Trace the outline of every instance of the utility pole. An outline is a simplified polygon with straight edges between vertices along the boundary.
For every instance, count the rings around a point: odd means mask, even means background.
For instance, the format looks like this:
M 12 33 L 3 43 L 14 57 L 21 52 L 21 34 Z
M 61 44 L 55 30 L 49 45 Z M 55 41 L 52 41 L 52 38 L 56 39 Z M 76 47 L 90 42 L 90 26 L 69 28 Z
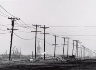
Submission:
M 45 24 L 44 27 L 39 27 L 44 29 L 44 34 L 43 32 L 44 36 L 44 61 L 45 59 L 45 34 L 49 34 L 50 33 L 45 33 L 45 29 L 49 28 L 50 27 L 45 27 Z
M 83 50 L 83 58 L 85 58 L 85 48 L 82 44 Z
M 82 58 L 82 50 L 81 43 L 83 43 L 79 41 L 77 42 L 81 45 L 79 46 L 80 48 L 80 55 L 81 53 L 80 57 Z
M 33 58 L 33 50 L 32 52 L 32 60 Z
M 77 57 L 78 59 L 78 40 L 76 40 L 76 45 Z
M 73 39 L 73 44 L 72 55 L 73 57 L 74 48 L 75 44 L 74 46 L 74 41 Z
M 68 55 L 69 47 L 69 37 L 66 37 L 67 40 L 68 38 L 67 43 L 67 57 L 68 59 Z
M 20 59 L 21 57 L 21 46 L 20 48 Z
M 64 44 L 62 44 L 63 46 L 63 58 L 64 56 L 64 48 L 66 44 L 65 43 L 65 39 L 67 38 L 63 37 L 62 37 L 64 40 Z
M 81 59 L 82 57 L 82 46 L 81 48 Z
M 88 58 L 89 53 L 92 53 L 88 51 L 90 50 L 87 48 L 86 47 L 87 57 Z
M 11 18 L 13 17 L 9 18 L 9 17 L 7 18 L 12 20 L 12 29 L 8 29 L 7 27 L 7 30 L 12 30 L 11 35 L 11 39 L 10 46 L 9 59 L 10 62 L 11 58 L 11 54 L 12 44 L 13 36 L 13 32 L 14 30 L 18 30 L 19 29 L 14 29 L 14 21 L 19 20 L 21 19 L 19 18 Z
M 55 44 L 53 44 L 51 45 L 55 45 L 54 50 L 54 56 L 55 58 L 56 50 L 56 45 L 59 45 L 57 44 L 56 43 L 56 37 L 58 36 L 54 35 L 55 39 Z
M 42 31 L 37 31 L 37 27 L 42 26 L 40 25 L 36 25 L 38 24 L 34 25 L 32 25 L 36 27 L 36 31 L 32 31 L 30 32 L 35 32 L 35 60 L 36 58 L 36 44 L 37 36 L 37 32 L 41 32 Z
M 94 50 L 94 56 L 96 59 L 96 50 Z
M 74 40 L 75 43 L 76 41 L 76 46 L 75 44 L 76 48 L 76 54 L 78 59 L 78 40 Z

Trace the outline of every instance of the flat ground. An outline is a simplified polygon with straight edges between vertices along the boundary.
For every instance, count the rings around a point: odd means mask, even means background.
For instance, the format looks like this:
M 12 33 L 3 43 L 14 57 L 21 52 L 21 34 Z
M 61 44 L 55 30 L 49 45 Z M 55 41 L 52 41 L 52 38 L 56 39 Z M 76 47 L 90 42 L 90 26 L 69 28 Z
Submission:
M 53 62 L 52 60 L 51 62 L 46 60 L 47 61 L 38 61 L 34 62 L 26 61 L 0 61 L 0 70 L 96 70 L 96 60 L 91 60 L 81 61 L 69 62 L 55 61 Z

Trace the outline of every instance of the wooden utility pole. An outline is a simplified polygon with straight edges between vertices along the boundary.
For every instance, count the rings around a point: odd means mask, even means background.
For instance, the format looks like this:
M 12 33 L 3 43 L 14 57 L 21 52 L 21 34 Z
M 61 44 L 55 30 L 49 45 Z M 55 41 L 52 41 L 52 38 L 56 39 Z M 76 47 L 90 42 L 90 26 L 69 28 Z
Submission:
M 36 25 L 38 24 L 34 25 L 32 25 L 36 27 L 36 31 L 32 31 L 30 32 L 35 32 L 35 60 L 36 58 L 36 44 L 37 36 L 37 32 L 41 32 L 42 31 L 37 31 L 37 27 L 42 26 L 40 25 Z
M 68 58 L 69 46 L 69 37 L 66 37 L 67 40 L 68 38 L 67 43 L 67 58 Z
M 81 59 L 82 57 L 82 46 L 81 48 Z
M 78 59 L 78 40 L 76 40 L 76 45 L 77 57 Z
M 20 59 L 21 57 L 21 46 L 20 48 Z
M 83 50 L 83 58 L 85 58 L 85 48 L 82 44 Z
M 9 18 L 9 17 L 7 18 L 12 20 L 12 29 L 8 29 L 7 27 L 7 30 L 12 30 L 11 35 L 11 39 L 10 46 L 9 59 L 10 62 L 11 58 L 11 54 L 12 44 L 13 36 L 13 32 L 14 30 L 18 30 L 19 29 L 14 29 L 14 21 L 19 20 L 21 19 L 19 18 L 11 18 L 13 17 Z
M 65 43 L 65 39 L 67 38 L 63 37 L 62 37 L 64 40 L 64 44 L 62 44 L 63 46 L 63 58 L 64 56 L 64 48 L 66 44 Z
M 82 50 L 81 43 L 83 42 L 78 41 L 79 45 L 80 43 L 79 49 L 80 47 L 80 55 L 81 53 L 80 57 L 82 58 Z
M 33 58 L 33 50 L 32 52 L 32 60 Z
M 72 55 L 73 57 L 74 48 L 75 44 L 74 46 L 74 41 L 73 39 L 73 44 Z
M 75 53 L 77 56 L 78 59 L 78 40 L 74 40 L 74 42 L 77 44 L 73 46 L 76 46 L 76 53 Z
M 57 44 L 56 43 L 56 37 L 58 36 L 54 35 L 55 39 L 55 44 L 51 44 L 54 45 L 55 45 L 54 50 L 54 58 L 56 55 L 56 45 L 59 45 Z
M 39 27 L 44 29 L 44 34 L 43 32 L 44 36 L 44 61 L 45 59 L 45 34 L 49 34 L 50 33 L 45 33 L 45 29 L 49 28 L 50 27 L 45 27 L 45 24 L 44 27 Z

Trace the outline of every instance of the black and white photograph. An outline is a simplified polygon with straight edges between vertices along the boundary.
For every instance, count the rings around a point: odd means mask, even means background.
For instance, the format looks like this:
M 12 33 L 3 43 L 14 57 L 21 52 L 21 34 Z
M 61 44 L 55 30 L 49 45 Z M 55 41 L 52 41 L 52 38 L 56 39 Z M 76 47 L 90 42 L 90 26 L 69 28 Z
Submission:
M 0 0 L 0 70 L 96 70 L 96 0 Z

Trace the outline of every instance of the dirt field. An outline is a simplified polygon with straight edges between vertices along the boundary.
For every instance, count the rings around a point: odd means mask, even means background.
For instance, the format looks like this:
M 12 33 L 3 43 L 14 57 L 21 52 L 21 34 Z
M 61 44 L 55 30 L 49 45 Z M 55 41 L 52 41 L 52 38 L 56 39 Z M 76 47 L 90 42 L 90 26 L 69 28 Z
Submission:
M 32 63 L 34 62 L 30 62 L 16 61 L 13 62 L 12 60 L 11 62 L 7 61 L 1 61 L 0 64 L 0 70 L 96 70 L 96 62 L 94 61 L 90 61 L 76 62 L 67 62 L 69 63 L 61 62 L 53 62 L 55 63 L 51 62 L 52 63 L 46 62 L 48 63 L 44 62 L 41 62 L 37 63 L 39 62 Z

